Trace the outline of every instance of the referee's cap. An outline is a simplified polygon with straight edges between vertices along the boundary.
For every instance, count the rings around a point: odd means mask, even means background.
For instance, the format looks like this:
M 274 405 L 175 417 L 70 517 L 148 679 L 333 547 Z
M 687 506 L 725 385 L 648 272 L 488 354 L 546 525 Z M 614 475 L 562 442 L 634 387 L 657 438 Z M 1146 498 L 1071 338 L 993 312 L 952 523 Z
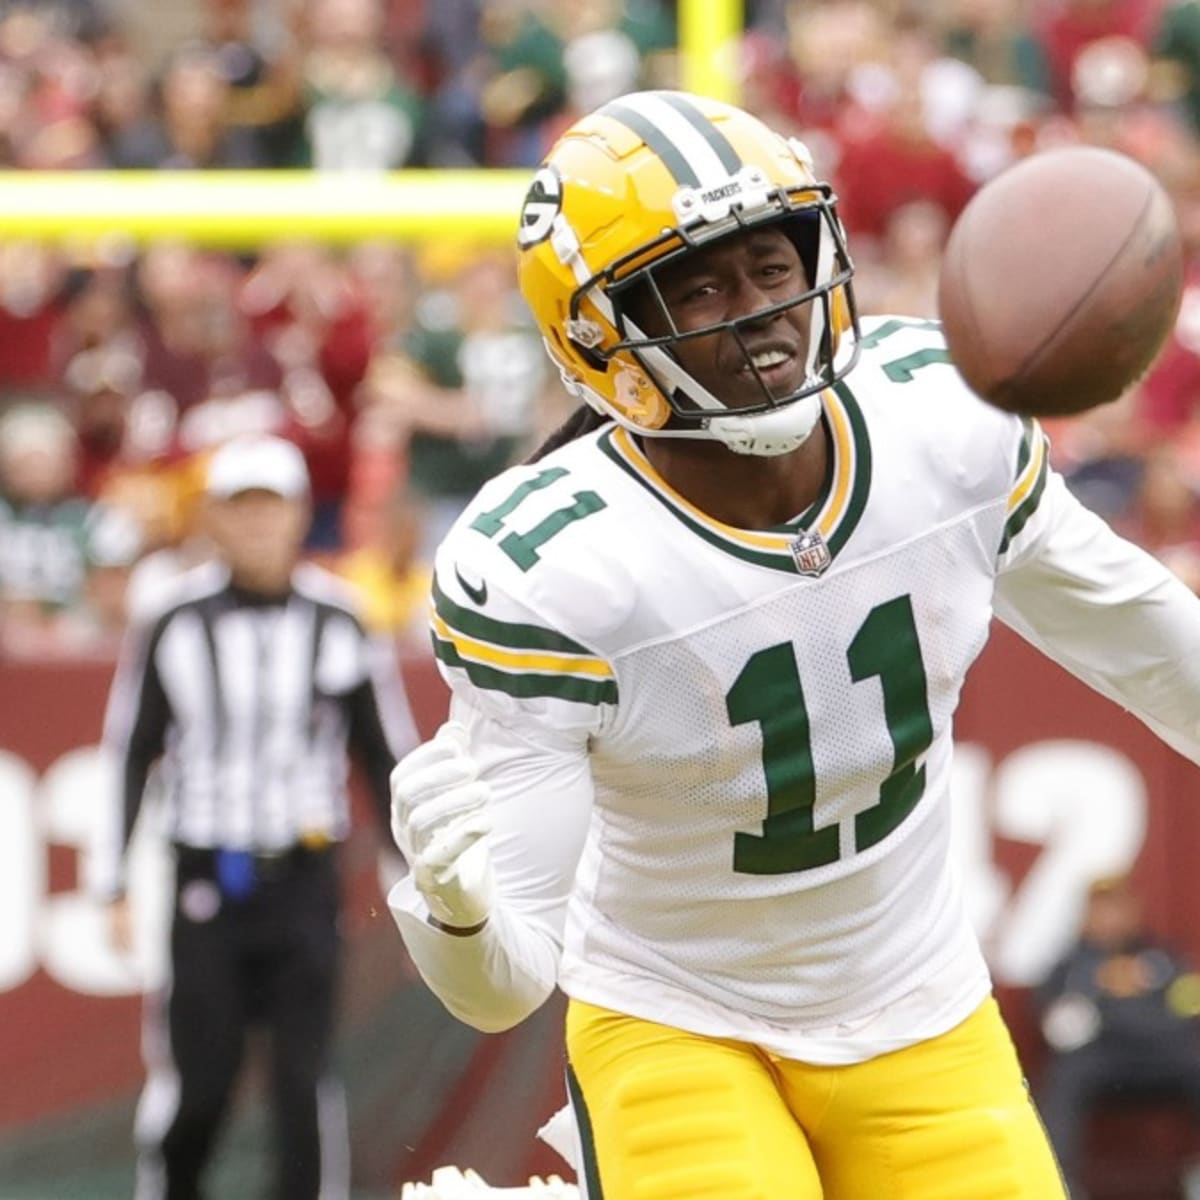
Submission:
M 236 438 L 221 446 L 209 461 L 205 490 L 209 496 L 223 500 L 248 490 L 265 490 L 287 498 L 304 498 L 309 494 L 309 476 L 303 455 L 295 444 L 277 437 L 256 435 Z

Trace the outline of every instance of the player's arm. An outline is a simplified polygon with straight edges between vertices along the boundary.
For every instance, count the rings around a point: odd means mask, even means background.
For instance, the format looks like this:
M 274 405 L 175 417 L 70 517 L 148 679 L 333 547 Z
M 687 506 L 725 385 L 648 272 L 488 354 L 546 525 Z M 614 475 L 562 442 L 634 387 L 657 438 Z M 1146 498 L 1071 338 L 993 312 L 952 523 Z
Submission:
M 440 671 L 452 690 L 451 721 L 461 729 L 444 733 L 400 762 L 392 776 L 393 831 L 412 873 L 395 888 L 389 901 L 411 956 L 427 982 L 457 1017 L 490 1032 L 513 1026 L 542 1004 L 556 984 L 568 898 L 589 822 L 593 795 L 588 745 L 616 707 L 616 684 L 611 665 L 529 602 L 532 587 L 573 596 L 579 590 L 572 579 L 556 575 L 554 586 L 546 585 L 549 550 L 527 574 L 485 536 L 469 529 L 439 552 L 433 592 L 432 633 Z
M 567 904 L 588 824 L 593 796 L 585 736 L 552 732 L 529 723 L 520 729 L 503 724 L 464 697 L 455 696 L 450 721 L 433 740 L 402 760 L 393 775 L 393 827 L 411 871 L 389 894 L 389 905 L 411 957 L 426 982 L 455 1016 L 478 1029 L 493 1033 L 517 1024 L 547 1000 L 556 983 Z
M 478 1028 L 495 1031 L 512 1026 L 534 1011 L 555 988 L 570 892 L 590 821 L 593 795 L 589 747 L 617 718 L 618 688 L 615 668 L 597 641 L 597 629 L 611 630 L 630 601 L 630 589 L 596 588 L 594 540 L 579 540 L 579 530 L 606 507 L 590 492 L 580 493 L 573 476 L 562 467 L 507 471 L 486 486 L 439 549 L 433 574 L 431 630 L 438 667 L 452 691 L 451 720 L 463 730 L 438 737 L 402 760 L 392 775 L 393 832 L 412 872 L 389 897 L 402 935 L 420 972 L 453 1013 Z
M 1038 433 L 1018 471 L 999 555 L 995 608 L 999 618 L 1061 665 L 1139 717 L 1184 756 L 1200 763 L 1200 600 L 1150 554 L 1115 534 L 1104 521 L 1078 502 L 1045 460 L 1045 446 Z

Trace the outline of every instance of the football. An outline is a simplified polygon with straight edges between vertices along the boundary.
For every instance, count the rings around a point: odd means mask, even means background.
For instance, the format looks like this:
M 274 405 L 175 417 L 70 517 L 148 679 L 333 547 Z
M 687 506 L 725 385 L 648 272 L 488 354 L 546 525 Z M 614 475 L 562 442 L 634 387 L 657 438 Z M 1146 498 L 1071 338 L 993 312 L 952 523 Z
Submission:
M 1005 170 L 976 193 L 950 231 L 939 275 L 938 304 L 951 360 L 974 393 L 1004 410 L 1032 416 L 1070 415 L 1117 399 L 1148 370 L 1172 327 L 1182 294 L 1183 258 L 1180 233 L 1170 199 L 1154 175 L 1123 153 L 1092 147 L 1076 146 L 1038 153 Z

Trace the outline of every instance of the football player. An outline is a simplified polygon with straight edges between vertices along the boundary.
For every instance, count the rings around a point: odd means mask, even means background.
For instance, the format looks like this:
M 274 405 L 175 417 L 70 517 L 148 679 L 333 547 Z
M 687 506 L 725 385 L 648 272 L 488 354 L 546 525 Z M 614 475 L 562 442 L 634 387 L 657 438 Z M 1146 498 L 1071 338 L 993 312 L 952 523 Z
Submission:
M 1099 690 L 1133 711 L 1190 759 L 1200 762 L 1200 601 L 1162 567 L 1079 505 L 1050 468 L 1040 428 L 977 401 L 957 376 L 933 321 L 858 318 L 850 257 L 830 187 L 816 178 L 806 151 L 738 109 L 682 93 L 627 95 L 579 121 L 558 142 L 532 180 L 518 234 L 521 288 L 580 413 L 541 456 L 489 482 L 441 546 L 435 566 L 433 644 L 453 694 L 450 722 L 393 773 L 393 828 L 413 870 L 389 901 L 413 960 L 452 1013 L 484 1031 L 516 1025 L 560 986 L 568 994 L 568 1083 L 582 1148 L 581 1186 L 592 1200 L 864 1200 L 1047 1200 L 1065 1193 L 994 999 L 950 855 L 951 716 L 994 613 Z

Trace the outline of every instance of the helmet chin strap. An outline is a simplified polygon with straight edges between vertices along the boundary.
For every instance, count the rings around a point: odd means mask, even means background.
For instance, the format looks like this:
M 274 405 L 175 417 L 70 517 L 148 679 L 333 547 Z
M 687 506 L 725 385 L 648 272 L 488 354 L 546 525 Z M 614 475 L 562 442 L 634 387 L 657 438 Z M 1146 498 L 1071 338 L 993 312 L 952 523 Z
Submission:
M 709 436 L 723 444 L 733 452 L 750 456 L 769 457 L 790 453 L 806 441 L 819 421 L 822 413 L 821 395 L 817 393 L 802 398 L 776 410 L 744 416 L 733 414 L 708 418 L 705 425 Z

